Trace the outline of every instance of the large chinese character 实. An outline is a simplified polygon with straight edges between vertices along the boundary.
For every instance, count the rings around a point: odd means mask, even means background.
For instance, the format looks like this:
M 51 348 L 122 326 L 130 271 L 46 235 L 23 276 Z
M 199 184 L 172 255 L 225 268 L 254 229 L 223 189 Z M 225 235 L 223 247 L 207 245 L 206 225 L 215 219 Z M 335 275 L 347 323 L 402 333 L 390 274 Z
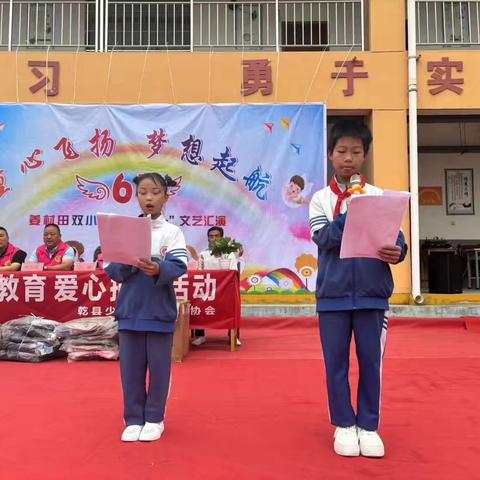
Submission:
M 430 86 L 437 86 L 429 90 L 432 95 L 436 95 L 445 91 L 450 90 L 458 95 L 463 92 L 463 88 L 457 86 L 464 84 L 464 78 L 452 78 L 452 70 L 455 69 L 458 73 L 463 71 L 463 61 L 449 61 L 449 57 L 442 57 L 442 61 L 438 62 L 432 61 L 427 63 L 427 68 L 429 72 L 433 72 L 430 77 L 431 79 L 426 83 Z
M 109 157 L 113 154 L 115 147 L 116 143 L 110 136 L 110 132 L 106 129 L 102 131 L 99 129 L 95 128 L 95 135 L 88 141 L 93 145 L 89 150 L 98 158 L 105 157 Z
M 44 290 L 46 277 L 33 274 L 34 275 L 24 277 L 25 293 L 25 301 L 29 302 L 32 300 L 36 302 L 44 302 L 45 298 L 45 294 Z
M 78 289 L 77 278 L 75 275 L 58 275 L 55 280 L 55 284 L 54 287 L 56 291 L 55 300 L 60 303 L 66 301 L 77 301 L 76 293 Z
M 158 155 L 163 145 L 168 142 L 166 131 L 161 127 L 158 132 L 155 129 L 151 135 L 147 135 L 148 142 L 151 147 L 152 153 L 147 157 L 150 158 L 154 156 Z
M 242 94 L 244 96 L 248 96 L 260 91 L 263 96 L 271 95 L 273 90 L 272 73 L 269 59 L 261 59 L 259 60 L 246 60 L 242 61 L 243 71 Z
M 347 79 L 347 88 L 343 90 L 344 96 L 352 96 L 354 93 L 354 80 L 362 78 L 368 78 L 368 72 L 356 72 L 355 68 L 364 66 L 364 61 L 358 60 L 354 56 L 353 60 L 347 61 L 335 61 L 335 67 L 341 68 L 345 68 L 345 72 L 331 72 L 331 78 L 334 79 L 342 78 Z
M 215 300 L 216 296 L 216 278 L 211 278 L 210 273 L 205 274 L 194 274 L 194 280 L 191 285 L 194 287 L 194 291 L 192 295 L 192 299 L 200 299 L 203 301 L 211 301 Z
M 185 274 L 180 277 L 173 283 L 177 300 L 178 301 L 187 301 L 188 299 L 188 287 L 189 285 L 188 278 L 187 274 Z
M 78 159 L 80 155 L 76 152 L 70 139 L 66 138 L 67 137 L 62 137 L 61 139 L 54 148 L 54 150 L 58 151 L 62 150 L 62 155 L 63 153 L 64 160 L 73 160 Z
M 99 301 L 102 297 L 106 290 L 106 289 L 103 283 L 95 274 L 91 274 L 88 281 L 83 286 L 82 293 L 87 296 L 90 301 Z
M 16 278 L 12 275 L 7 276 L 0 276 L 0 302 L 8 302 L 13 301 L 18 302 L 19 298 L 16 294 L 17 288 L 18 288 L 19 278 Z
M 5 195 L 10 191 L 11 191 L 11 188 L 7 187 L 6 184 L 7 182 L 5 172 L 3 169 L 0 169 L 0 198 L 1 198 Z
M 266 192 L 264 192 L 271 182 L 272 176 L 267 172 L 262 176 L 261 166 L 259 166 L 248 176 L 243 177 L 243 180 L 245 180 L 245 185 L 250 192 L 256 192 L 256 197 L 260 200 L 266 200 L 267 196 Z
M 35 149 L 30 157 L 26 157 L 26 160 L 22 163 L 20 168 L 22 173 L 26 174 L 28 170 L 32 169 L 36 169 L 40 167 L 45 163 L 41 160 L 35 157 L 43 153 L 41 149 Z
M 227 145 L 225 152 L 220 153 L 220 158 L 213 158 L 213 164 L 210 170 L 212 171 L 218 169 L 222 175 L 226 178 L 231 181 L 238 181 L 235 177 L 235 173 L 234 166 L 238 163 L 238 159 L 231 156 L 231 149 Z
M 58 95 L 59 91 L 60 69 L 60 62 L 56 61 L 44 62 L 46 61 L 29 61 L 28 64 L 33 74 L 39 81 L 28 89 L 34 94 L 49 84 L 50 88 L 46 89 L 46 96 L 54 96 Z M 48 73 L 42 73 L 40 68 L 48 70 L 48 69 L 52 69 L 52 75 L 51 80 Z
M 203 157 L 201 154 L 203 142 L 199 139 L 195 139 L 194 135 L 189 135 L 188 139 L 182 142 L 183 147 L 183 151 L 181 159 L 188 162 L 193 165 L 198 165 L 204 161 Z

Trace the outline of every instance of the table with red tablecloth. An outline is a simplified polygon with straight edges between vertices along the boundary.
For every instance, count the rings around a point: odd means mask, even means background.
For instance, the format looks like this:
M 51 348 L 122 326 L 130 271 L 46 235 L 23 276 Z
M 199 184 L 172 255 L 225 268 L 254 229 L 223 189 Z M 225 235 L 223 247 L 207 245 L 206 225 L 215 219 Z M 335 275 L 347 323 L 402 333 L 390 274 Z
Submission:
M 86 272 L 46 271 L 42 272 L 14 272 L 0 274 L 0 323 L 26 315 L 34 315 L 61 322 L 83 317 L 114 315 L 116 300 L 121 286 L 110 280 L 103 270 Z M 237 329 L 240 325 L 240 297 L 238 272 L 229 270 L 192 270 L 174 282 L 178 302 L 186 301 L 190 302 L 190 326 L 217 329 Z

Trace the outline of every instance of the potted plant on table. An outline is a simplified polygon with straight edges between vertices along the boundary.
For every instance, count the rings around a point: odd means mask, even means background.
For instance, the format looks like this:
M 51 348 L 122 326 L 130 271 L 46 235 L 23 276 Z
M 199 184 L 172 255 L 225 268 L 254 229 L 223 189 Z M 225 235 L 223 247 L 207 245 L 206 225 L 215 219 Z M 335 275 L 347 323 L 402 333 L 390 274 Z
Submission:
M 236 253 L 242 250 L 242 244 L 238 242 L 234 239 L 229 237 L 223 237 L 211 243 L 210 249 L 212 256 L 219 258 L 220 269 L 229 269 L 231 260 L 229 257 L 232 253 Z

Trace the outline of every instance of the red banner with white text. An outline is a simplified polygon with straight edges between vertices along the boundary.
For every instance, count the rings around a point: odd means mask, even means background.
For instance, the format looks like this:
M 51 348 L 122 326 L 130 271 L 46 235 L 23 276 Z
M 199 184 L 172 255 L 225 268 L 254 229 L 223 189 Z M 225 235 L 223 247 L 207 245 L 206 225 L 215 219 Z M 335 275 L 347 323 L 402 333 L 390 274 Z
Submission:
M 83 317 L 114 315 L 116 302 L 121 285 L 111 281 L 104 271 L 92 272 L 17 272 L 6 274 L 0 274 L 0 323 L 27 315 L 34 315 L 61 322 Z M 190 326 L 199 327 L 226 329 L 238 328 L 240 321 L 240 298 L 238 272 L 228 270 L 190 271 L 174 283 L 178 302 L 189 300 L 190 304 Z

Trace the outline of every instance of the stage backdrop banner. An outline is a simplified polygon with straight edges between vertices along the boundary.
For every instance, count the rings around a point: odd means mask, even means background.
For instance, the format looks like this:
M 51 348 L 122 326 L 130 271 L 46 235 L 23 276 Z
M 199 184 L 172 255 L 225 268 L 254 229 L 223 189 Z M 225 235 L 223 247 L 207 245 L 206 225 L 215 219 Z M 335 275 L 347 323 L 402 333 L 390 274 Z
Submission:
M 0 105 L 0 224 L 8 228 L 12 243 L 30 253 L 42 243 L 43 225 L 56 222 L 61 228 L 63 241 L 76 240 L 85 246 L 85 261 L 90 261 L 98 244 L 97 211 L 135 215 L 140 213 L 132 180 L 139 173 L 154 171 L 169 175 L 178 181 L 178 187 L 171 189 L 165 213 L 167 220 L 181 227 L 189 246 L 199 252 L 207 248 L 207 228 L 220 225 L 227 235 L 244 244 L 240 287 L 246 301 L 249 297 L 270 302 L 273 297 L 311 297 L 316 270 L 315 247 L 310 238 L 308 222 L 308 206 L 313 193 L 325 185 L 326 161 L 325 143 L 326 110 L 323 104 L 248 105 L 152 105 L 130 106 L 93 105 L 29 105 Z M 136 232 L 124 232 L 128 237 Z

